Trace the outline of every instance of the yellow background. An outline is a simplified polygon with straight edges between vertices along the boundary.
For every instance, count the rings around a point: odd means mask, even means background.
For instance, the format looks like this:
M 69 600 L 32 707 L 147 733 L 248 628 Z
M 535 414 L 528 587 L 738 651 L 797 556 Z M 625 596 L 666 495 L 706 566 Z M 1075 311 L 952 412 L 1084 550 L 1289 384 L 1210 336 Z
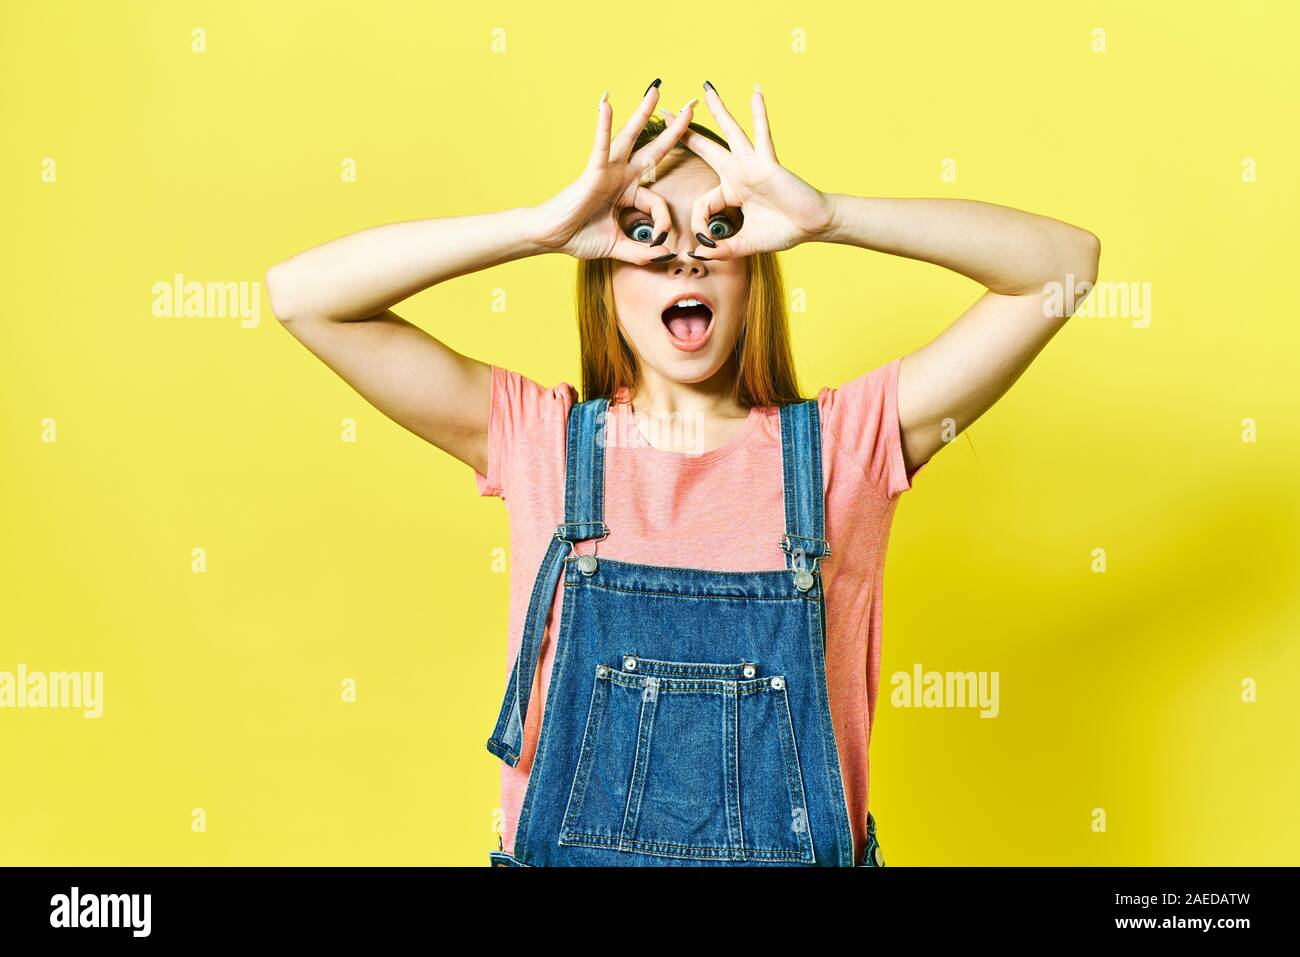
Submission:
M 883 679 L 872 753 L 872 807 L 889 864 L 1286 864 L 1300 859 L 1298 485 L 1295 283 L 1298 136 L 1295 4 L 864 4 L 712 3 L 699 5 L 184 2 L 7 4 L 1 42 L 0 435 L 3 450 L 0 669 L 104 671 L 106 714 L 0 710 L 0 862 L 26 864 L 486 864 L 497 804 L 498 762 L 483 747 L 504 690 L 507 574 L 492 567 L 509 527 L 501 502 L 476 496 L 470 469 L 383 418 L 277 325 L 262 290 L 260 321 L 152 316 L 155 281 L 263 282 L 266 267 L 303 248 L 373 224 L 533 205 L 570 182 L 587 158 L 600 91 L 609 88 L 618 125 L 654 76 L 674 110 L 711 79 L 747 128 L 751 83 L 763 83 L 781 161 L 826 192 L 976 198 L 1058 216 L 1102 237 L 1102 281 L 1151 283 L 1151 325 L 1114 317 L 1074 318 L 1003 401 L 931 464 L 900 504 L 888 562 Z M 974 283 L 935 266 L 822 244 L 784 254 L 788 282 L 809 304 L 791 317 L 803 392 L 842 382 L 925 343 L 979 295 Z M 572 262 L 552 255 L 456 279 L 398 310 L 459 350 L 550 383 L 579 380 Z M 1000 672 L 1002 713 L 891 708 L 889 676 L 919 662 L 925 669 Z M 343 679 L 357 680 L 357 703 L 340 701 Z M 1092 549 L 1106 548 L 1107 572 L 1092 572 Z M 207 572 L 191 571 L 192 549 L 206 549 Z M 42 420 L 56 421 L 57 443 L 41 442 Z M 1258 701 L 1241 701 L 1242 680 L 1257 682 Z M 956 160 L 957 182 L 940 179 L 944 158 Z M 356 160 L 357 183 L 342 182 L 344 159 Z

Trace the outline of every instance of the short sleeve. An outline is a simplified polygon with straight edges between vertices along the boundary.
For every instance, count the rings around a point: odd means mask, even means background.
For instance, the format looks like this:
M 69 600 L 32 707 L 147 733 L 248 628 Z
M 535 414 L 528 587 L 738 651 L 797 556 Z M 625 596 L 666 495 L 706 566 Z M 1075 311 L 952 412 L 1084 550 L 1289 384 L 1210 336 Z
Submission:
M 911 488 L 913 479 L 924 463 L 909 473 L 906 468 L 903 452 L 897 400 L 899 371 L 902 362 L 899 357 L 838 387 L 821 389 L 818 399 L 822 425 L 824 455 L 830 448 L 837 455 L 856 463 L 867 479 L 884 497 L 892 499 Z
M 517 372 L 493 364 L 491 368 L 491 388 L 488 421 L 487 473 L 474 472 L 478 495 L 509 499 L 517 472 L 528 469 L 529 455 L 546 455 L 555 451 L 557 439 L 561 451 L 569 409 L 577 397 L 576 390 L 566 382 L 547 387 Z

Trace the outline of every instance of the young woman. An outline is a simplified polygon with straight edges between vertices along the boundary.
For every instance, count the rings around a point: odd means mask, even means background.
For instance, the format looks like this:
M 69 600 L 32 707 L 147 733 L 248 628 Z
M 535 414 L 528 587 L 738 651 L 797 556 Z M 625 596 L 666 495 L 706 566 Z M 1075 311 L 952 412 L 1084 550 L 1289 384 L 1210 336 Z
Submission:
M 868 802 L 868 749 L 880 669 L 882 572 L 893 509 L 918 469 L 1005 393 L 1076 307 L 1048 294 L 1053 282 L 1089 289 L 1096 276 L 1100 245 L 1093 233 L 1053 219 L 982 202 L 950 199 L 885 199 L 821 192 L 777 160 L 761 90 L 754 86 L 752 143 L 707 81 L 704 99 L 727 139 L 691 122 L 695 99 L 665 122 L 652 117 L 659 95 L 657 79 L 614 138 L 608 97 L 600 97 L 594 144 L 582 176 L 540 206 L 379 226 L 308 250 L 267 271 L 274 313 L 294 336 L 386 415 L 473 468 L 479 494 L 502 496 L 511 511 L 512 583 L 507 688 L 487 749 L 502 759 L 503 840 L 489 858 L 502 866 L 613 865 L 883 865 Z M 987 290 L 933 342 L 806 399 L 795 381 L 777 252 L 808 242 L 844 243 L 941 265 L 979 282 Z M 568 382 L 547 388 L 522 374 L 463 356 L 393 313 L 391 306 L 444 280 L 527 256 L 559 253 L 577 259 L 583 401 Z

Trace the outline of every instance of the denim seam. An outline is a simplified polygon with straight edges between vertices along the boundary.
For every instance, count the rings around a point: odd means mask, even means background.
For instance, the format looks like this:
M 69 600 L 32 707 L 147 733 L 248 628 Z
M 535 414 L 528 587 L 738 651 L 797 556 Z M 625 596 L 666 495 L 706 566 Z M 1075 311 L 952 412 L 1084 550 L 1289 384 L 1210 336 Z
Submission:
M 507 745 L 493 737 L 488 739 L 489 748 L 499 757 L 509 756 L 512 761 L 512 766 L 515 766 L 521 756 Z
M 587 787 L 590 781 L 591 770 L 594 763 L 595 738 L 598 734 L 605 709 L 607 694 L 604 686 L 598 680 L 593 682 L 593 686 L 588 715 L 584 728 L 583 738 L 579 753 L 579 761 L 570 790 L 570 794 L 561 827 L 567 829 L 576 824 L 576 819 L 581 815 Z
M 813 639 L 811 651 L 813 660 L 816 692 L 818 699 L 823 750 L 823 764 L 837 830 L 839 834 L 841 847 L 847 830 L 849 867 L 853 857 L 851 828 L 848 815 L 847 797 L 844 791 L 837 744 L 834 737 L 834 726 L 829 704 L 829 693 L 826 680 L 825 634 L 821 609 L 809 606 L 810 618 L 808 632 Z M 842 820 L 839 812 L 842 808 L 843 814 Z M 811 620 L 816 613 L 816 621 Z
M 781 848 L 746 848 L 743 856 L 738 855 L 734 848 L 645 841 L 637 839 L 625 839 L 572 831 L 562 836 L 560 843 L 568 845 L 590 846 L 618 850 L 662 849 L 695 852 L 702 859 L 738 860 L 755 859 L 801 862 L 806 858 L 791 855 L 800 853 Z M 687 857 L 687 854 L 664 854 L 663 856 Z M 752 855 L 763 855 L 759 859 Z
M 787 579 L 790 569 L 772 569 L 738 570 L 700 568 L 688 566 L 670 566 L 627 562 L 612 558 L 605 558 L 600 560 L 613 566 L 639 570 L 644 569 L 663 570 L 675 573 L 687 572 L 696 573 L 707 576 L 746 578 L 770 578 L 774 580 Z M 565 561 L 576 561 L 575 557 L 567 557 Z
M 724 760 L 729 761 L 731 774 L 726 777 L 729 785 L 725 790 L 724 800 L 729 844 L 738 848 L 743 857 L 746 849 L 740 793 L 739 750 L 739 709 L 740 697 L 733 687 L 722 699 L 722 711 L 724 750 Z
M 703 675 L 715 675 L 719 677 L 727 677 L 742 678 L 744 666 L 757 666 L 757 661 L 743 661 L 738 663 L 688 662 L 676 662 L 664 660 L 645 658 L 632 651 L 625 651 L 620 659 L 635 658 L 637 665 L 636 672 L 642 674 L 651 674 L 665 677 Z
M 657 706 L 658 694 L 648 697 L 643 692 L 638 716 L 637 745 L 633 760 L 631 780 L 619 839 L 620 849 L 627 840 L 634 840 L 628 835 L 635 834 L 648 773 L 649 757 L 652 742 Z
M 557 695 L 545 694 L 545 704 L 537 748 L 525 787 L 525 793 L 516 827 L 515 839 L 512 846 L 517 855 L 522 853 L 520 838 L 521 832 L 526 840 L 536 793 L 535 782 L 540 776 L 541 769 L 544 765 L 551 735 L 547 733 L 555 726 L 551 717 Z M 572 608 L 574 604 L 561 589 L 561 619 L 556 639 L 556 652 L 552 665 L 551 681 L 562 681 L 570 652 L 571 642 L 565 640 L 571 629 Z
M 748 602 L 759 601 L 776 601 L 785 602 L 812 601 L 816 598 L 802 594 L 794 596 L 746 596 L 711 594 L 687 594 L 627 588 L 602 584 L 592 581 L 567 581 L 563 584 L 569 588 L 584 587 L 623 593 L 683 599 L 724 600 Z
M 728 694 L 733 686 L 739 696 L 756 694 L 771 689 L 771 677 L 785 677 L 779 674 L 766 677 L 741 680 L 651 676 L 659 679 L 659 693 Z M 608 680 L 628 688 L 640 688 L 644 686 L 643 676 L 636 674 L 610 669 L 604 677 L 596 680 Z
M 797 839 L 804 859 L 810 861 L 815 859 L 811 837 L 811 826 L 804 789 L 788 696 L 783 689 L 777 692 L 778 723 L 784 717 L 784 724 L 780 737 L 786 765 L 787 788 L 792 809 L 797 805 L 803 811 L 805 828 L 798 835 Z

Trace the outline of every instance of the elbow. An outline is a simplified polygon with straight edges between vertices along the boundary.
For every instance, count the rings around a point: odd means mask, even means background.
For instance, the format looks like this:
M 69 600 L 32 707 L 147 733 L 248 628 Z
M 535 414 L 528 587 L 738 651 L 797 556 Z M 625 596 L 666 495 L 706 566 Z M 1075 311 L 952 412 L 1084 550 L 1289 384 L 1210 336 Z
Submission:
M 1042 288 L 1041 293 L 1045 298 L 1044 304 L 1045 314 L 1057 319 L 1068 319 L 1092 292 L 1098 277 L 1101 244 L 1099 238 L 1091 231 L 1071 226 L 1069 230 L 1059 233 L 1056 242 L 1052 277 Z
M 1075 240 L 1076 250 L 1072 256 L 1072 265 L 1070 271 L 1074 274 L 1076 286 L 1081 283 L 1095 284 L 1098 275 L 1101 247 L 1100 238 L 1088 230 L 1078 229 Z
M 293 273 L 287 260 L 271 266 L 267 271 L 265 277 L 265 284 L 273 315 L 282 323 L 289 323 L 300 312 L 294 287 Z

